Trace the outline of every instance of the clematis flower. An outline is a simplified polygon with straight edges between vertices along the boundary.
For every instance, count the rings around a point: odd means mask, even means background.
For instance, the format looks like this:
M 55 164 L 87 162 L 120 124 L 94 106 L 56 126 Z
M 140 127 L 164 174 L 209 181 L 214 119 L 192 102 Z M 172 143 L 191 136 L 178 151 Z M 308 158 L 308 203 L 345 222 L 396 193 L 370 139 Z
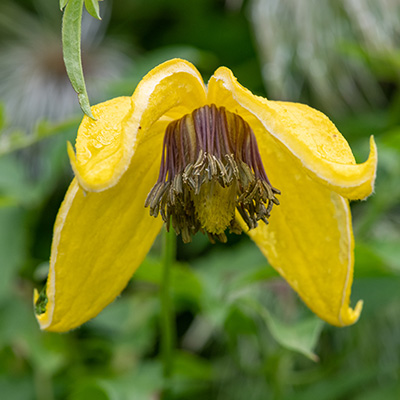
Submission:
M 372 136 L 370 140 L 370 155 L 366 162 L 357 165 L 347 142 L 325 115 L 305 105 L 285 102 L 270 101 L 254 95 L 238 83 L 229 69 L 222 67 L 215 72 L 206 87 L 195 67 L 184 60 L 174 59 L 160 65 L 148 73 L 139 84 L 132 97 L 118 97 L 93 107 L 94 120 L 84 117 L 78 132 L 75 153 L 71 145 L 68 150 L 75 175 L 59 211 L 55 224 L 46 294 L 34 294 L 40 328 L 51 331 L 65 331 L 76 327 L 95 316 L 119 295 L 143 260 L 164 223 L 172 225 L 186 242 L 198 231 L 209 234 L 210 240 L 226 240 L 225 231 L 246 232 L 257 245 L 273 267 L 282 275 L 313 312 L 330 324 L 344 326 L 356 322 L 361 312 L 362 301 L 350 308 L 350 296 L 353 274 L 353 238 L 349 200 L 367 198 L 373 191 L 377 161 L 377 150 Z

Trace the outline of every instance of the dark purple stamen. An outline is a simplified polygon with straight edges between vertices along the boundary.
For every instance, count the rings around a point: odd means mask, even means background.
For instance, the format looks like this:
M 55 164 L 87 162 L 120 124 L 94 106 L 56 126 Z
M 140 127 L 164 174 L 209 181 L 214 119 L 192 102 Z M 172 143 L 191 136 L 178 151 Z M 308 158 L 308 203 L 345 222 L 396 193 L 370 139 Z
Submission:
M 228 191 L 233 197 L 227 200 L 231 204 L 233 200 L 239 213 L 249 228 L 256 228 L 260 219 L 267 223 L 273 204 L 280 204 L 275 195 L 281 192 L 272 186 L 266 174 L 259 152 L 255 136 L 249 124 L 237 114 L 229 112 L 223 107 L 218 108 L 214 104 L 199 108 L 168 125 L 164 139 L 159 178 L 146 199 L 145 207 L 150 207 L 150 214 L 155 217 L 160 213 L 168 229 L 170 222 L 177 234 L 181 234 L 184 242 L 191 242 L 191 236 L 200 231 L 208 234 L 211 241 L 219 240 L 226 241 L 225 233 L 218 228 L 213 231 L 207 228 L 201 223 L 197 203 L 197 198 L 205 184 L 210 183 L 209 190 L 216 184 L 223 188 L 228 188 L 234 186 L 235 190 Z M 233 211 L 224 229 L 229 228 L 231 232 L 242 233 Z

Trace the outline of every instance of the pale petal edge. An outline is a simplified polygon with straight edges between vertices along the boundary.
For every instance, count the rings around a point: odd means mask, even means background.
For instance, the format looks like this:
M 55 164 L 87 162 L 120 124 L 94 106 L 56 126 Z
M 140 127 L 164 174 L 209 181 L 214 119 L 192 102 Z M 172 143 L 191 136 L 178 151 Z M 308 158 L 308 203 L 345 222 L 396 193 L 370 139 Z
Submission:
M 71 184 L 68 190 L 57 215 L 54 229 L 50 260 L 49 271 L 47 282 L 47 290 L 46 288 L 47 302 L 45 313 L 38 315 L 36 313 L 36 317 L 41 329 L 46 330 L 51 326 L 53 317 L 55 302 L 55 293 L 56 289 L 55 284 L 55 265 L 57 257 L 58 247 L 60 240 L 62 229 L 70 208 L 79 189 L 79 185 L 76 179 L 74 179 Z M 38 296 L 37 290 L 34 294 L 34 302 L 36 303 Z
M 199 71 L 190 63 L 181 59 L 172 59 L 157 66 L 144 76 L 136 88 L 131 98 L 131 107 L 127 114 L 121 116 L 122 134 L 121 145 L 122 149 L 120 158 L 117 163 L 112 165 L 112 172 L 107 174 L 106 179 L 99 179 L 93 180 L 88 176 L 82 176 L 79 172 L 79 162 L 72 147 L 68 145 L 68 152 L 73 170 L 81 187 L 87 191 L 99 192 L 115 186 L 126 171 L 139 141 L 143 139 L 151 125 L 172 108 L 189 102 L 192 109 L 205 104 L 206 92 L 205 86 Z M 174 76 L 178 76 L 183 73 L 188 79 L 179 79 L 179 83 L 175 81 L 173 89 L 169 81 Z M 100 169 L 108 169 L 107 164 Z M 152 110 L 150 117 L 148 110 Z M 171 93 L 167 97 L 166 92 Z
M 343 204 L 347 221 L 346 228 L 347 240 L 349 244 L 348 249 L 348 260 L 346 277 L 343 289 L 339 313 L 337 320 L 329 323 L 342 327 L 351 325 L 357 322 L 360 316 L 363 306 L 363 300 L 358 300 L 354 309 L 349 306 L 350 302 L 351 290 L 353 280 L 354 268 L 354 238 L 352 228 L 352 219 L 350 207 L 348 200 L 339 195 L 339 198 Z
M 238 105 L 258 119 L 267 131 L 284 145 L 293 155 L 297 157 L 313 176 L 342 196 L 352 200 L 364 199 L 370 195 L 373 191 L 376 174 L 377 162 L 377 151 L 373 136 L 370 139 L 370 154 L 366 162 L 359 164 L 352 162 L 345 163 L 338 161 L 334 162 L 319 156 L 308 147 L 306 143 L 301 140 L 283 125 L 279 116 L 279 112 L 289 112 L 284 105 L 296 107 L 296 103 L 286 103 L 270 101 L 264 98 L 255 95 L 239 83 L 230 70 L 225 67 L 220 67 L 209 80 L 209 95 L 214 96 L 220 91 L 219 84 L 226 90 Z M 325 122 L 329 121 L 329 129 L 342 136 L 325 115 Z M 311 112 L 322 115 L 319 111 L 310 108 Z

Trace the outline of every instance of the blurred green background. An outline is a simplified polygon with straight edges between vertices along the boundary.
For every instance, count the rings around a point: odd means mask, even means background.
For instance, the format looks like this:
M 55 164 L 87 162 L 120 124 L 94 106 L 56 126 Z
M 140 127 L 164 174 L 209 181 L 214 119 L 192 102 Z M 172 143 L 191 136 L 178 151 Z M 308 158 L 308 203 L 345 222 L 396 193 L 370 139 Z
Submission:
M 400 397 L 400 1 L 312 0 L 104 0 L 101 4 L 102 22 L 84 14 L 82 33 L 82 57 L 91 104 L 119 95 L 130 95 L 143 75 L 162 61 L 175 57 L 186 58 L 197 66 L 206 81 L 220 64 L 230 67 L 241 83 L 255 93 L 269 98 L 304 102 L 328 114 L 348 140 L 359 162 L 367 158 L 369 136 L 374 133 L 379 151 L 379 164 L 375 194 L 366 202 L 352 203 L 356 248 L 355 278 L 352 300 L 364 299 L 364 310 L 357 325 L 341 329 L 328 326 L 312 315 L 245 235 L 230 237 L 229 245 L 212 245 L 200 235 L 189 246 L 178 242 L 177 261 L 173 268 L 173 302 L 176 315 L 176 344 L 171 399 L 381 400 Z M 42 289 L 47 274 L 53 222 L 72 175 L 66 153 L 66 140 L 74 141 L 81 114 L 76 97 L 64 72 L 60 42 L 61 13 L 56 0 L 2 0 L 0 6 L 0 398 L 14 400 L 103 400 L 158 399 L 162 385 L 162 370 L 159 352 L 159 287 L 161 272 L 161 240 L 157 240 L 146 260 L 121 296 L 92 321 L 67 334 L 40 333 L 32 309 L 33 288 Z

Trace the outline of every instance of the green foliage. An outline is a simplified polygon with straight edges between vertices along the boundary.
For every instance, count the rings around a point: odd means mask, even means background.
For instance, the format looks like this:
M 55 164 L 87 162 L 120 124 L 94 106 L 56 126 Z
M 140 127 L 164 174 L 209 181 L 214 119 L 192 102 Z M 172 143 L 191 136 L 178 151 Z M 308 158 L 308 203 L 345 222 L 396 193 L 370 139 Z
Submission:
M 59 6 L 61 11 L 64 9 L 69 0 L 60 0 Z
M 177 258 L 171 269 L 172 304 L 175 314 L 176 335 L 171 386 L 171 399 L 286 400 L 362 400 L 397 399 L 400 395 L 400 184 L 400 141 L 398 53 L 371 52 L 358 43 L 343 47 L 352 61 L 369 64 L 387 96 L 387 102 L 379 109 L 338 119 L 330 115 L 351 144 L 358 161 L 366 159 L 369 134 L 374 134 L 378 145 L 379 157 L 376 192 L 367 202 L 354 202 L 352 206 L 355 232 L 355 275 L 352 300 L 364 299 L 364 309 L 358 324 L 342 329 L 328 326 L 310 313 L 294 293 L 270 266 L 254 244 L 246 237 L 230 236 L 228 245 L 211 245 L 199 234 L 189 246 L 178 241 Z M 33 289 L 43 287 L 48 268 L 52 227 L 59 206 L 72 176 L 66 152 L 66 140 L 73 141 L 79 120 L 74 117 L 58 122 L 40 122 L 32 132 L 24 132 L 14 127 L 1 105 L 0 114 L 0 390 L 2 398 L 14 400 L 158 399 L 163 388 L 162 367 L 160 357 L 160 307 L 159 294 L 162 277 L 162 254 L 158 240 L 124 292 L 98 316 L 80 328 L 63 335 L 40 332 L 36 323 L 32 303 Z M 250 26 L 244 10 L 224 8 L 227 2 L 174 0 L 168 1 L 118 1 L 112 3 L 112 16 L 104 14 L 102 24 L 109 18 L 108 35 L 140 48 L 140 53 L 123 76 L 118 76 L 111 87 L 105 89 L 103 98 L 131 94 L 140 79 L 148 70 L 166 59 L 179 56 L 196 62 L 206 80 L 219 64 L 232 67 L 240 81 L 257 93 L 264 92 Z M 60 8 L 65 9 L 63 30 L 65 55 L 71 79 L 89 109 L 80 61 L 80 27 L 84 0 L 60 0 Z M 99 19 L 98 0 L 84 1 L 91 16 Z
M 323 324 L 321 320 L 315 316 L 300 320 L 299 322 L 289 324 L 282 321 L 275 317 L 258 303 L 249 300 L 246 304 L 259 314 L 268 327 L 272 336 L 281 346 L 290 350 L 296 351 L 304 355 L 314 361 L 318 361 L 318 356 L 312 352 L 315 347 L 316 347 Z
M 73 119 L 64 121 L 60 123 L 51 123 L 47 121 L 39 121 L 32 132 L 27 133 L 20 129 L 8 127 L 5 123 L 1 129 L 0 127 L 0 157 L 19 150 L 30 147 L 39 142 L 50 137 L 71 131 L 77 127 L 79 120 L 75 118 Z M 1 106 L 0 104 L 0 126 L 1 124 Z
M 101 20 L 99 6 L 99 1 L 102 1 L 100 0 L 85 0 L 85 5 L 86 9 L 90 15 L 97 19 Z

